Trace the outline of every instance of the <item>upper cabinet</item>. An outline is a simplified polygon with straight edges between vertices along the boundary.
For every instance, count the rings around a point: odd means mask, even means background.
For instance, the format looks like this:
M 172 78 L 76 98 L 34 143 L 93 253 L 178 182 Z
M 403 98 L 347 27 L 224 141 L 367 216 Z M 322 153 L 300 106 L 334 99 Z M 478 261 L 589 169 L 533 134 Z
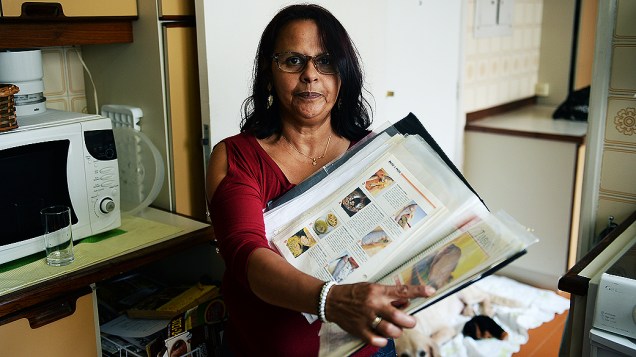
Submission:
M 62 16 L 67 17 L 137 17 L 137 7 L 136 0 L 111 0 L 107 1 L 99 0 L 60 0 L 55 2 L 47 1 L 17 0 L 12 1 L 0 1 L 3 17 L 58 17 Z
M 195 10 L 194 1 L 172 0 L 159 0 L 161 17 L 186 16 L 195 16 Z
M 137 0 L 60 0 L 56 2 L 21 0 L 8 1 L 0 0 L 0 49 L 9 49 L 96 44 L 129 43 L 133 41 L 132 22 L 138 18 Z

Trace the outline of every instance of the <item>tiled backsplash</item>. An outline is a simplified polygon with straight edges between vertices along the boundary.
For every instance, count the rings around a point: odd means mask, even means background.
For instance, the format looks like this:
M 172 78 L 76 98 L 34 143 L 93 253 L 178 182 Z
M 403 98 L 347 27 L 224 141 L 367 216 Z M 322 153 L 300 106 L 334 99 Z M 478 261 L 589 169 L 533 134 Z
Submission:
M 46 98 L 46 107 L 60 110 L 87 113 L 87 108 L 83 68 L 78 53 L 81 53 L 79 48 L 71 47 L 50 47 L 42 49 L 42 59 L 44 74 L 44 94 Z
M 474 34 L 475 0 L 468 0 L 467 15 L 464 43 L 464 82 L 463 86 L 464 112 L 471 112 L 497 106 L 506 103 L 534 96 L 536 83 L 538 79 L 543 0 L 515 0 L 512 35 L 496 37 L 485 37 L 475 38 Z

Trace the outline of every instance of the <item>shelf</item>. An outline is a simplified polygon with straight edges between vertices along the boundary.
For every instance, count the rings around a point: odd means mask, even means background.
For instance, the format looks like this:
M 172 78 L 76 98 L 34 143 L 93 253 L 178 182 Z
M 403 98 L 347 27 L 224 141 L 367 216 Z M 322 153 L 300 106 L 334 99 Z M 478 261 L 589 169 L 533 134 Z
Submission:
M 572 142 L 580 145 L 584 142 L 587 130 L 587 122 L 574 121 L 559 119 L 553 119 L 552 114 L 556 108 L 555 107 L 539 105 L 527 105 L 521 108 L 491 115 L 468 121 L 465 127 L 466 131 L 482 132 L 489 133 L 533 138 L 566 142 Z
M 28 20 L 0 18 L 0 49 L 36 48 L 43 47 L 100 44 L 129 43 L 133 42 L 132 22 L 136 17 L 123 17 L 121 18 L 82 18 L 58 20 Z
M 200 222 L 178 215 L 151 208 L 147 208 L 137 215 L 142 219 L 177 227 L 181 231 L 164 237 L 156 237 L 156 243 L 145 243 L 139 247 L 131 248 L 118 254 L 109 259 L 103 260 L 79 267 L 80 259 L 73 264 L 66 267 L 69 271 L 50 278 L 40 279 L 36 283 L 21 289 L 0 296 L 0 325 L 26 317 L 33 323 L 33 317 L 38 315 L 38 312 L 51 310 L 51 304 L 65 304 L 72 292 L 77 292 L 76 296 L 80 296 L 89 285 L 111 278 L 122 273 L 165 258 L 200 244 L 213 244 L 214 235 L 211 226 L 207 223 Z M 122 239 L 129 239 L 123 234 L 118 237 L 110 238 L 111 243 L 102 243 L 101 248 L 88 248 L 103 250 L 103 244 L 124 245 Z M 33 269 L 38 272 L 47 270 L 42 261 L 30 263 L 39 266 L 43 269 Z M 78 245 L 75 253 L 81 255 Z M 122 223 L 122 229 L 127 230 L 127 226 Z

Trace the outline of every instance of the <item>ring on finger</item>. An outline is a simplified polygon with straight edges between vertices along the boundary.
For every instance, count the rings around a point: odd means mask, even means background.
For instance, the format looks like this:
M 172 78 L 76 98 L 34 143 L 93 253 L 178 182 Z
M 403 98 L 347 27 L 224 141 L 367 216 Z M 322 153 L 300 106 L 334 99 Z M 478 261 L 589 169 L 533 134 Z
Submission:
M 380 323 L 383 319 L 379 316 L 376 316 L 374 320 L 372 321 L 371 326 L 372 329 L 376 329 Z

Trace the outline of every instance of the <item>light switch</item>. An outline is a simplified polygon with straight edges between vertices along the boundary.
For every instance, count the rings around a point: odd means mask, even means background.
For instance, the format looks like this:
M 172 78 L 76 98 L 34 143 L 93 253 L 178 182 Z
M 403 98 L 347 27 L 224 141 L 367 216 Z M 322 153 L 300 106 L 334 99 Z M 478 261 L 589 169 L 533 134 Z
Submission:
M 499 0 L 498 19 L 497 24 L 500 26 L 507 26 L 511 28 L 513 23 L 514 5 L 514 0 Z
M 474 36 L 479 37 L 507 36 L 512 34 L 512 26 L 514 10 L 514 0 L 476 0 L 475 5 Z
M 488 27 L 497 25 L 497 6 L 498 0 L 476 0 L 475 19 L 475 27 L 478 28 Z

